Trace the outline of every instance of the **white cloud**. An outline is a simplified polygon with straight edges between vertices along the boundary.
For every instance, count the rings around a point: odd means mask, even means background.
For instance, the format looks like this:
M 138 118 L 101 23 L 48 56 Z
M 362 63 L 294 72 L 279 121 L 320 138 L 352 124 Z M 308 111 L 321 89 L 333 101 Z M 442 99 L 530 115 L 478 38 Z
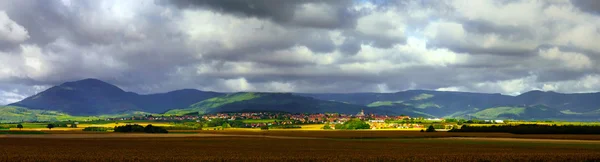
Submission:
M 0 43 L 2 43 L 2 41 L 6 41 L 12 43 L 20 43 L 28 39 L 29 39 L 28 31 L 22 26 L 18 24 L 14 21 L 10 19 L 10 18 L 5 11 L 0 10 Z
M 357 21 L 356 31 L 360 32 L 366 35 L 372 36 L 383 37 L 388 37 L 392 39 L 397 39 L 401 40 L 405 38 L 405 31 L 406 25 L 404 21 L 406 15 L 400 15 L 403 13 L 394 12 L 391 9 L 386 11 L 382 11 L 374 12 L 366 16 L 361 17 Z
M 0 90 L 0 105 L 4 105 L 12 103 L 17 102 L 27 97 L 27 96 L 21 94 L 17 91 L 4 91 Z
M 235 79 L 230 79 L 224 80 L 224 84 L 229 90 L 230 91 L 252 91 L 256 90 L 255 87 L 244 78 L 239 78 Z
M 446 87 L 434 89 L 437 91 L 448 91 L 453 92 L 460 91 L 464 91 L 463 88 L 459 87 L 451 86 L 453 87 Z
M 539 55 L 543 58 L 551 60 L 556 60 L 560 61 L 562 65 L 566 67 L 571 69 L 578 70 L 582 69 L 589 68 L 593 65 L 592 61 L 585 55 L 580 53 L 572 52 L 565 52 L 561 51 L 556 47 L 552 48 L 546 50 L 542 49 L 539 50 Z
M 127 89 L 146 93 L 186 88 L 221 91 L 272 91 L 351 92 L 362 91 L 385 92 L 408 89 L 434 89 L 448 91 L 465 91 L 516 94 L 535 89 L 569 92 L 597 91 L 597 74 L 600 67 L 594 64 L 600 57 L 596 55 L 600 50 L 600 16 L 582 12 L 568 1 L 522 1 L 464 0 L 432 2 L 410 1 L 397 5 L 378 6 L 374 1 L 357 3 L 345 10 L 357 15 L 343 15 L 338 8 L 322 3 L 309 3 L 296 7 L 288 20 L 274 20 L 289 17 L 210 10 L 200 7 L 177 7 L 142 1 L 76 1 L 64 0 L 48 6 L 48 11 L 36 8 L 40 2 L 0 1 L 0 57 L 0 83 L 12 83 L 19 79 L 34 82 L 25 84 L 54 84 L 88 77 L 113 78 Z M 347 22 L 343 18 L 353 18 L 345 27 L 334 28 Z M 11 88 L 1 88 L 10 92 Z
M 461 16 L 463 16 L 471 20 L 485 20 L 499 25 L 520 26 L 532 26 L 538 20 L 540 20 L 539 14 L 544 6 L 544 1 L 517 1 L 511 2 L 488 0 L 480 0 L 476 1 L 466 0 L 454 0 L 451 4 Z
M 518 95 L 524 92 L 538 89 L 535 84 L 538 76 L 532 75 L 526 77 L 514 79 L 505 80 L 497 81 L 491 81 L 476 83 L 472 85 L 473 90 L 483 92 L 489 92 L 500 93 L 508 95 Z

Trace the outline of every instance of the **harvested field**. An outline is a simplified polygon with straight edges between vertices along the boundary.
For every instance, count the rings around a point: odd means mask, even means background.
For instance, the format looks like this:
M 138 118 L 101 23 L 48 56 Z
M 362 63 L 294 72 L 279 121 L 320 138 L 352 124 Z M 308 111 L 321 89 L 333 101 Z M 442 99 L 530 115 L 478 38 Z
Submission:
M 589 135 L 561 134 L 527 134 L 525 135 L 521 134 L 499 133 L 482 133 L 460 132 L 424 132 L 402 131 L 375 131 L 371 130 L 359 131 L 327 131 L 323 130 L 319 131 L 308 131 L 286 130 L 250 131 L 228 130 L 206 131 L 192 130 L 190 131 L 171 131 L 174 132 L 193 132 L 209 134 L 225 134 L 248 135 L 261 135 L 276 136 L 299 137 L 333 138 L 340 139 L 369 139 L 392 138 L 430 138 L 453 137 L 474 137 L 497 138 L 513 138 L 536 139 L 564 139 L 587 140 L 600 140 L 600 135 Z
M 574 143 L 537 143 L 502 141 L 449 140 L 443 139 L 404 139 L 382 140 L 328 139 L 286 139 L 243 137 L 184 137 L 180 138 L 77 138 L 73 139 L 55 138 L 42 139 L 38 138 L 0 138 L 0 161 L 596 161 L 600 160 L 600 147 L 596 144 Z

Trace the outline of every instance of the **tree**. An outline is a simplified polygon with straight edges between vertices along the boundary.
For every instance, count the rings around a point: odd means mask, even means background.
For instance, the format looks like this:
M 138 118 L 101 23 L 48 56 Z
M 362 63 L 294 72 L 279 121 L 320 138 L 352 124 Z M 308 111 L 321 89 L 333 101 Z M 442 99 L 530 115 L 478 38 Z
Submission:
M 53 124 L 49 124 L 48 123 L 47 128 L 50 130 L 55 127 Z
M 150 124 L 145 127 L 144 128 L 144 132 L 147 133 L 167 133 L 169 132 L 165 129 L 161 127 L 155 127 Z
M 228 123 L 223 123 L 222 126 L 222 128 L 231 128 L 231 125 Z
M 144 132 L 144 127 L 137 124 L 133 124 L 135 125 L 127 125 L 121 126 L 117 126 L 114 128 L 114 132 Z
M 433 125 L 430 125 L 426 130 L 426 132 L 436 132 L 436 131 Z
M 344 125 L 342 124 L 336 124 L 335 123 L 334 128 L 339 130 L 340 129 L 344 129 Z
M 23 125 L 22 124 L 18 124 L 17 127 L 18 128 L 21 130 L 23 127 Z
M 321 129 L 328 130 L 332 129 L 332 128 L 329 123 L 325 123 L 324 127 Z
M 70 127 L 73 128 L 77 128 L 77 124 L 73 123 L 73 125 L 72 123 Z
M 337 124 L 335 125 L 335 129 L 347 129 L 351 130 L 360 129 L 370 129 L 370 125 L 365 122 L 360 120 L 361 119 L 352 119 L 342 124 Z
M 454 123 L 452 122 L 457 122 L 457 120 L 455 119 L 445 119 L 445 122 L 449 122 Z

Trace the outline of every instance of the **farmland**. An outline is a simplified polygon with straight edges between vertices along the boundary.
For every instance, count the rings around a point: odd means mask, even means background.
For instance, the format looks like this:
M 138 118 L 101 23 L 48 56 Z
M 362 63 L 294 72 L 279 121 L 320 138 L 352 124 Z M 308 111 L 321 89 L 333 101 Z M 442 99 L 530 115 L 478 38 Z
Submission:
M 1 154 L 0 161 L 175 161 L 326 161 L 595 161 L 600 160 L 600 147 L 597 142 L 566 141 L 562 142 L 551 140 L 530 141 L 522 140 L 476 139 L 428 138 L 359 139 L 348 138 L 344 139 L 334 138 L 311 138 L 264 138 L 269 136 L 256 135 L 238 136 L 224 136 L 216 134 L 164 134 L 160 135 L 107 133 L 109 134 L 91 134 L 87 135 L 77 134 L 17 135 L 9 137 L 0 136 Z M 338 134 L 356 135 L 357 131 L 347 131 Z M 327 131 L 307 131 L 313 133 L 315 137 Z M 66 150 L 57 153 L 47 150 Z M 289 131 L 268 131 L 268 133 Z M 113 138 L 99 138 L 109 136 Z

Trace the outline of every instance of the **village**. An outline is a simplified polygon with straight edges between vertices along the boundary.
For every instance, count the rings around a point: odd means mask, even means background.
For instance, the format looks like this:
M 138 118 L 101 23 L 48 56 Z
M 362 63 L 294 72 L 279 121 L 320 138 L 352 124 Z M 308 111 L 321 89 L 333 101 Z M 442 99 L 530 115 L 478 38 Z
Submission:
M 151 115 L 139 116 L 135 116 L 124 118 L 107 118 L 103 120 L 110 121 L 139 120 L 156 121 L 193 121 L 197 122 L 218 120 L 231 121 L 240 121 L 244 123 L 243 127 L 252 128 L 256 128 L 267 125 L 270 126 L 284 126 L 310 124 L 329 124 L 333 127 L 336 124 L 342 124 L 354 118 L 364 121 L 370 125 L 372 129 L 422 129 L 432 123 L 444 123 L 444 118 L 434 118 L 412 117 L 404 115 L 396 116 L 369 114 L 365 114 L 362 110 L 356 114 L 324 113 L 320 113 L 310 114 L 306 113 L 300 114 L 282 113 L 270 112 L 255 112 L 233 113 L 221 113 L 197 115 L 175 116 L 155 116 Z

